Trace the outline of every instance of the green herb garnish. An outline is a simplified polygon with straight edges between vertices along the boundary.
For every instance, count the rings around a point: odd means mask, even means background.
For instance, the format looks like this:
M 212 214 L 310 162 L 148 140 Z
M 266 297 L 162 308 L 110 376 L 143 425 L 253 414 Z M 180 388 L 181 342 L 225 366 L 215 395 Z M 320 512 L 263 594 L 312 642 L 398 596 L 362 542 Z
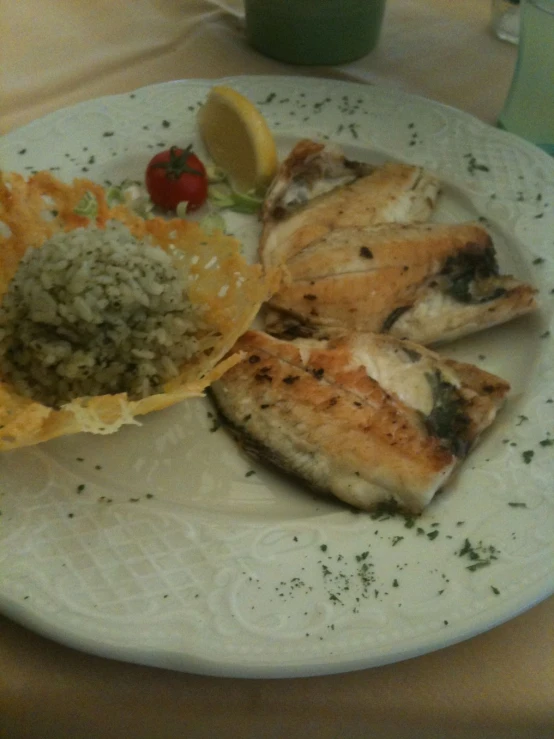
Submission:
M 221 231 L 222 233 L 226 233 L 226 224 L 222 215 L 218 213 L 210 213 L 202 218 L 199 223 L 204 232 L 211 235 L 217 231 Z
M 464 156 L 468 161 L 467 167 L 468 173 L 472 174 L 476 171 L 489 172 L 489 167 L 481 163 L 479 163 L 474 155 L 469 153 L 464 155 Z M 514 0 L 508 0 L 511 2 Z
M 466 538 L 462 547 L 458 553 L 459 557 L 468 557 L 471 562 L 466 568 L 468 571 L 473 572 L 484 567 L 488 566 L 494 561 L 498 559 L 498 551 L 493 545 L 485 546 L 481 541 L 475 546 Z
M 469 424 L 469 420 L 463 409 L 463 401 L 456 387 L 444 379 L 440 371 L 436 370 L 432 373 L 426 373 L 426 377 L 431 387 L 433 400 L 433 407 L 429 415 L 425 417 L 425 423 L 429 434 L 440 439 L 447 448 L 458 457 L 462 457 L 468 452 L 469 442 L 464 438 Z
M 379 503 L 375 506 L 374 510 L 369 513 L 371 519 L 380 521 L 388 519 L 400 513 L 401 509 L 397 501 L 391 498 L 389 501 Z
M 73 212 L 78 215 L 87 217 L 91 219 L 96 218 L 98 211 L 98 206 L 96 198 L 90 191 L 86 191 L 81 199 L 75 207 Z
M 495 251 L 492 245 L 481 248 L 475 244 L 469 243 L 455 255 L 448 257 L 440 273 L 446 280 L 445 292 L 459 302 L 467 304 L 477 304 L 491 301 L 506 293 L 506 289 L 489 284 L 490 278 L 497 276 L 499 272 Z
M 218 209 L 225 209 L 240 213 L 249 214 L 257 213 L 260 209 L 263 203 L 263 197 L 255 192 L 241 193 L 235 190 L 228 181 L 220 181 L 210 186 L 208 192 L 208 199 Z

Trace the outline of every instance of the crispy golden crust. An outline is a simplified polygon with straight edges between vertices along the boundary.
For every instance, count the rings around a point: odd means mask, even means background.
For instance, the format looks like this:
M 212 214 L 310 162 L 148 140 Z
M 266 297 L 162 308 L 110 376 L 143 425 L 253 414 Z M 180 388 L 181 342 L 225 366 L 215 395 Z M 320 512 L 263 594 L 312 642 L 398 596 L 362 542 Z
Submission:
M 334 495 L 355 506 L 367 509 L 392 498 L 408 510 L 420 512 L 452 472 L 459 459 L 441 440 L 429 432 L 421 412 L 408 405 L 371 376 L 359 358 L 361 349 L 387 363 L 387 352 L 405 348 L 424 357 L 428 366 L 447 370 L 460 381 L 464 413 L 468 415 L 469 425 L 462 430 L 464 446 L 470 445 L 493 420 L 509 388 L 508 383 L 473 366 L 443 359 L 428 349 L 381 335 L 354 335 L 334 341 L 299 343 L 281 341 L 260 332 L 248 331 L 239 340 L 235 348 L 245 357 L 212 387 L 219 409 L 234 427 L 238 436 L 246 440 L 248 449 L 279 466 L 295 473 L 310 484 Z
M 398 278 L 415 268 L 423 266 L 430 275 L 449 256 L 454 255 L 469 244 L 477 251 L 492 247 L 491 237 L 481 225 L 475 223 L 449 224 L 426 223 L 422 224 L 390 224 L 367 228 L 345 227 L 335 230 L 324 239 L 308 247 L 287 262 L 287 268 L 292 280 L 309 280 L 355 272 L 375 272 L 386 268 L 397 270 Z
M 389 162 L 377 167 L 357 162 L 347 162 L 340 154 L 327 152 L 323 145 L 307 140 L 298 143 L 281 165 L 273 184 L 267 195 L 262 214 L 263 228 L 260 243 L 260 259 L 264 265 L 280 266 L 307 246 L 335 229 L 346 227 L 364 227 L 390 223 L 424 222 L 429 218 L 438 195 L 439 185 L 435 177 L 419 167 L 401 163 Z M 304 174 L 306 179 L 334 182 L 339 185 L 323 194 L 311 198 L 302 206 L 290 209 L 286 204 L 292 195 L 293 176 Z M 340 178 L 325 174 L 324 158 L 335 159 L 346 175 L 350 174 L 350 183 L 340 185 Z M 321 158 L 321 171 L 313 174 L 314 160 Z
M 308 334 L 315 336 L 328 336 L 349 331 L 384 331 L 425 344 L 458 337 L 511 319 L 536 308 L 535 289 L 508 276 L 491 277 L 491 294 L 498 290 L 498 296 L 485 302 L 464 303 L 449 297 L 440 284 L 442 271 L 447 260 L 470 249 L 473 254 L 484 253 L 492 248 L 492 239 L 480 224 L 450 224 L 388 225 L 375 228 L 345 228 L 336 230 L 307 247 L 288 261 L 286 268 L 287 277 L 268 305 L 282 315 L 269 314 L 266 326 L 271 333 L 285 336 L 295 322 L 305 327 Z
M 239 253 L 240 245 L 236 240 L 221 233 L 208 235 L 195 223 L 180 219 L 166 220 L 159 218 L 144 221 L 122 205 L 109 209 L 103 187 L 82 178 L 67 185 L 46 172 L 39 172 L 28 180 L 17 174 L 0 173 L 0 219 L 10 232 L 0 238 L 0 300 L 4 294 L 27 247 L 38 248 L 55 233 L 89 225 L 89 218 L 75 214 L 74 209 L 86 192 L 94 194 L 98 207 L 95 224 L 103 228 L 108 220 L 116 219 L 126 224 L 137 238 L 150 236 L 153 242 L 166 250 L 175 248 L 187 265 L 190 277 L 187 289 L 192 303 L 206 307 L 204 321 L 209 328 L 198 337 L 202 352 L 184 367 L 180 375 L 165 386 L 164 392 L 133 402 L 124 394 L 78 399 L 56 410 L 20 396 L 9 382 L 0 378 L 0 450 L 35 444 L 62 435 L 79 432 L 110 433 L 127 423 L 136 423 L 133 417 L 167 407 L 186 398 L 201 395 L 206 387 L 240 359 L 237 353 L 223 359 L 240 335 L 247 329 L 263 302 L 274 288 L 275 272 L 265 276 L 261 267 L 248 265 Z
M 270 222 L 263 225 L 260 254 L 264 264 L 277 266 L 332 230 L 344 227 L 359 227 L 374 226 L 389 222 L 405 222 L 409 220 L 412 205 L 416 198 L 412 192 L 420 176 L 418 168 L 403 164 L 387 163 L 373 173 L 315 199 L 305 211 L 301 210 L 282 222 Z M 424 203 L 420 217 L 412 220 L 427 220 L 434 203 Z
M 420 420 L 415 412 L 399 408 L 377 383 L 357 372 L 340 371 L 344 357 L 324 351 L 315 351 L 305 365 L 296 346 L 249 331 L 238 342 L 237 349 L 245 353 L 245 359 L 212 386 L 220 411 L 246 440 L 249 450 L 258 449 L 261 457 L 299 476 L 311 485 L 358 507 L 368 509 L 393 497 L 406 508 L 415 511 L 420 510 L 427 501 L 427 490 L 455 465 L 455 457 L 423 432 Z M 370 491 L 362 495 L 355 489 L 362 481 L 369 482 Z M 351 477 L 358 477 L 353 486 Z
M 490 237 L 484 229 L 476 225 L 450 225 L 427 224 L 416 226 L 388 226 L 372 229 L 347 228 L 334 231 L 325 238 L 300 252 L 287 263 L 287 271 L 290 277 L 268 303 L 273 308 L 288 312 L 308 323 L 346 330 L 381 331 L 388 316 L 397 308 L 414 304 L 425 281 L 438 272 L 448 256 L 455 254 L 469 242 L 482 249 L 490 245 Z
M 496 274 L 492 238 L 481 225 L 474 223 L 445 225 L 425 223 L 432 211 L 440 189 L 435 177 L 419 167 L 390 162 L 374 167 L 348 161 L 338 152 L 311 141 L 300 141 L 281 166 L 264 205 L 260 257 L 264 265 L 283 265 L 284 281 L 266 308 L 265 329 L 276 336 L 327 338 L 354 331 L 384 332 L 425 344 L 455 339 L 528 313 L 537 307 L 534 288 L 510 276 Z M 475 272 L 469 285 L 471 268 Z

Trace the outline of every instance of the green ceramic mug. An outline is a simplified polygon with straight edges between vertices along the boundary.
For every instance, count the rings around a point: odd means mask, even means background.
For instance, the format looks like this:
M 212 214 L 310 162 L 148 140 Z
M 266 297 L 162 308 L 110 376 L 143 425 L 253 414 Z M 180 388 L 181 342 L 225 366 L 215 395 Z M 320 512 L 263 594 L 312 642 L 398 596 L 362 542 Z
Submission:
M 385 7 L 385 0 L 245 0 L 246 37 L 250 44 L 265 55 L 293 64 L 314 65 L 333 65 L 349 62 L 364 56 L 374 48 L 379 38 Z

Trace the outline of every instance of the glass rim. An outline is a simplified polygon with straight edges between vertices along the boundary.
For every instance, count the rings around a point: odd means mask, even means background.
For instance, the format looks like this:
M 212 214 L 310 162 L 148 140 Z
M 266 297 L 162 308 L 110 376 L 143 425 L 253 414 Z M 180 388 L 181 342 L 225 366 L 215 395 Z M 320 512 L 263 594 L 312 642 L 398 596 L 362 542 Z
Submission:
M 523 5 L 532 5 L 539 10 L 554 16 L 554 0 L 524 0 Z

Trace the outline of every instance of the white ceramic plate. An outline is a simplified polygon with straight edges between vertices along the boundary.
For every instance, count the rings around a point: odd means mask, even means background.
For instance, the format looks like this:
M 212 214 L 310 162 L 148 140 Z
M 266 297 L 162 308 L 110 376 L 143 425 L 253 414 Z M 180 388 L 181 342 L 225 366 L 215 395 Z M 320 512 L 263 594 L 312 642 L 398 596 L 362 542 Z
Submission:
M 493 627 L 543 599 L 554 590 L 554 444 L 554 339 L 548 333 L 554 299 L 554 162 L 536 148 L 457 111 L 394 91 L 317 79 L 244 77 L 226 81 L 258 104 L 271 125 L 283 154 L 300 137 L 324 137 L 343 144 L 350 155 L 376 162 L 391 157 L 424 165 L 440 174 L 445 190 L 435 218 L 448 221 L 484 217 L 493 231 L 502 267 L 540 287 L 541 313 L 446 347 L 443 351 L 506 377 L 514 387 L 505 409 L 449 487 L 412 526 L 401 518 L 375 518 L 311 496 L 299 485 L 244 458 L 222 428 L 214 431 L 207 400 L 191 401 L 144 418 L 143 426 L 126 427 L 113 437 L 78 435 L 0 456 L 0 572 L 0 605 L 6 614 L 62 642 L 106 656 L 207 674 L 245 676 L 293 676 L 337 672 L 387 663 L 435 650 Z M 171 144 L 199 143 L 194 116 L 212 83 L 187 80 L 156 86 L 63 109 L 4 137 L 0 143 L 2 166 L 25 173 L 49 167 L 64 178 L 83 175 L 98 181 L 140 178 L 152 153 Z M 253 255 L 257 230 L 256 220 L 236 217 L 228 222 Z M 466 541 L 482 555 L 478 561 L 463 553 Z

